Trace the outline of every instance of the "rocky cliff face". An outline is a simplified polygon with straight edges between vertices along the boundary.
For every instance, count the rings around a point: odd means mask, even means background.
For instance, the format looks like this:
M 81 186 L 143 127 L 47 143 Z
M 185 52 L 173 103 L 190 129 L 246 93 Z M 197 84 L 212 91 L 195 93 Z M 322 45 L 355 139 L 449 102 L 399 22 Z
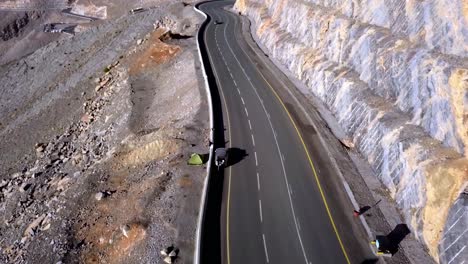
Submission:
M 362 1 L 346 0 L 237 0 L 235 8 L 250 18 L 253 23 L 253 31 L 270 54 L 306 85 L 308 89 L 302 92 L 316 96 L 327 106 L 358 149 L 367 159 L 381 181 L 385 184 L 417 238 L 427 245 L 432 256 L 442 262 L 448 262 L 460 256 L 468 239 L 465 231 L 468 227 L 467 221 L 458 221 L 453 214 L 466 215 L 468 211 L 465 202 L 457 203 L 457 210 L 450 210 L 458 199 L 465 200 L 462 194 L 468 179 L 468 3 L 462 0 L 408 1 L 373 0 Z M 449 224 L 447 219 L 456 219 Z

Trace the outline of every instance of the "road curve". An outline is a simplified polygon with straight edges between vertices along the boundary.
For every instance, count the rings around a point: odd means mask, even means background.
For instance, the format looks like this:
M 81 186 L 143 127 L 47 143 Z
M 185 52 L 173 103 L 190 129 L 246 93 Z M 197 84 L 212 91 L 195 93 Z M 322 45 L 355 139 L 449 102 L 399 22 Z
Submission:
M 215 1 L 202 4 L 198 7 L 211 18 L 202 35 L 207 54 L 219 92 L 225 131 L 224 136 L 229 153 L 229 166 L 224 170 L 220 223 L 211 227 L 220 229 L 221 252 L 220 257 L 223 263 L 361 263 L 373 257 L 367 244 L 363 229 L 351 216 L 352 207 L 327 156 L 322 149 L 315 131 L 309 126 L 303 124 L 284 98 L 277 93 L 277 89 L 285 89 L 268 68 L 242 37 L 239 17 L 229 10 L 234 1 Z

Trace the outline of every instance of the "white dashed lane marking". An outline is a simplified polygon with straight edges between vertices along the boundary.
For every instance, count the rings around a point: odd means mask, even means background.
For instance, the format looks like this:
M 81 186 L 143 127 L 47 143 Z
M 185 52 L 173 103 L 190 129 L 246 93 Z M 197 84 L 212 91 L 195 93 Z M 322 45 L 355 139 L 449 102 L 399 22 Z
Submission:
M 264 247 L 266 258 L 267 263 L 269 263 L 269 258 L 267 248 L 265 237 L 264 233 L 263 235 L 262 233 L 263 239 Z
M 260 190 L 260 185 L 259 174 L 257 171 L 257 182 L 258 190 Z
M 260 198 L 259 200 L 259 205 L 260 219 L 262 223 L 263 221 L 262 208 L 262 204 Z

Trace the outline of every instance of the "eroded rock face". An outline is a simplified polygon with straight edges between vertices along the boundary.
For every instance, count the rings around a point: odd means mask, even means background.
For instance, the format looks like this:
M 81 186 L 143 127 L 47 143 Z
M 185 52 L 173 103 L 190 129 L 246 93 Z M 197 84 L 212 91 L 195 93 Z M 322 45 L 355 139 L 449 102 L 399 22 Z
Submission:
M 364 155 L 393 196 L 417 238 L 427 245 L 432 256 L 437 259 L 439 254 L 438 245 L 444 235 L 443 230 L 452 207 L 468 179 L 468 50 L 467 3 L 461 0 L 413 1 L 393 1 L 375 0 L 369 1 L 333 0 L 238 0 L 234 8 L 249 16 L 258 39 L 271 54 L 276 59 L 307 86 L 305 93 L 311 93 L 327 105 L 360 152 Z M 443 240 L 466 244 L 466 239 L 454 240 L 462 233 Z M 466 230 L 468 225 L 465 220 L 464 226 L 456 230 Z
M 13 38 L 17 37 L 21 34 L 23 30 L 28 24 L 31 20 L 35 20 L 39 18 L 42 14 L 41 12 L 31 11 L 33 12 L 28 12 L 22 13 L 15 15 L 10 15 L 10 19 L 6 24 L 0 31 L 0 39 L 4 41 L 7 41 Z M 6 22 L 6 18 L 2 19 Z

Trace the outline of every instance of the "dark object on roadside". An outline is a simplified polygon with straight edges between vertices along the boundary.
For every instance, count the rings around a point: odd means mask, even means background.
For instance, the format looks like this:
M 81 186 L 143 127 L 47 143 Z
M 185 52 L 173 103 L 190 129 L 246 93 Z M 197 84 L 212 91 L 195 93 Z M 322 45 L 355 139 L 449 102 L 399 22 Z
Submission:
M 371 244 L 375 246 L 377 250 L 376 249 L 376 254 L 378 255 L 390 257 L 397 253 L 399 246 L 401 242 L 410 232 L 410 231 L 406 224 L 398 224 L 387 236 L 377 235 L 375 240 L 371 241 Z
M 160 252 L 161 254 L 164 258 L 164 262 L 167 263 L 174 263 L 177 257 L 178 257 L 179 249 L 174 247 L 173 245 L 170 246 Z
M 359 210 L 359 211 L 354 210 L 353 213 L 354 216 L 357 217 L 363 214 L 369 210 L 370 209 L 372 208 L 369 206 L 363 206 L 365 207 L 361 207 Z
M 53 23 L 49 24 L 45 24 L 43 28 L 43 32 L 50 33 L 66 33 L 72 35 L 76 34 L 75 33 L 74 30 L 75 32 L 76 25 L 72 24 L 62 23 Z
M 130 13 L 133 14 L 139 13 L 145 11 L 145 9 L 141 7 L 139 7 L 137 8 L 132 9 L 131 8 Z
M 224 148 L 217 148 L 215 151 L 215 164 L 218 168 L 218 169 L 223 166 L 226 166 L 228 155 L 227 150 Z
M 380 199 L 379 201 L 377 201 L 374 205 L 370 206 L 367 205 L 360 208 L 359 207 L 359 211 L 355 210 L 353 210 L 353 215 L 356 217 L 360 216 L 361 215 L 362 215 L 368 211 L 372 208 L 378 205 L 381 201 Z M 369 214 L 368 216 L 370 216 Z
M 219 20 L 215 20 L 214 24 L 217 24 L 215 25 L 219 24 L 223 24 L 223 22 Z

